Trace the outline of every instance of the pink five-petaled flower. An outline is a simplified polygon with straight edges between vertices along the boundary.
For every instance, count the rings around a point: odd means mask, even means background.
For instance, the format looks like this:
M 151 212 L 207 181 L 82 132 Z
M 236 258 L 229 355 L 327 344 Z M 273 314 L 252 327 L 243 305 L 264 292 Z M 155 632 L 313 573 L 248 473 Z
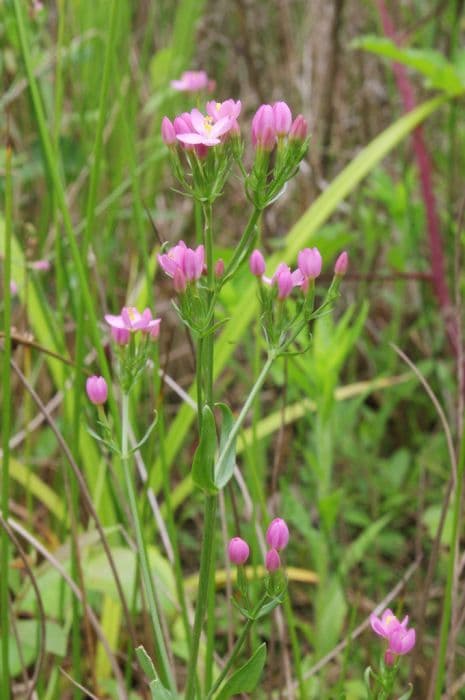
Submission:
M 141 313 L 134 307 L 124 307 L 119 316 L 109 314 L 105 315 L 105 320 L 111 328 L 113 337 L 117 343 L 123 345 L 129 342 L 130 333 L 140 331 L 150 335 L 154 340 L 158 337 L 160 329 L 161 318 L 152 318 L 151 310 L 147 308 Z
M 247 560 L 249 556 L 250 551 L 249 546 L 246 541 L 239 537 L 235 537 L 230 540 L 228 547 L 228 556 L 231 563 L 239 566 L 244 564 Z
M 265 566 L 267 570 L 271 573 L 277 570 L 281 567 L 281 562 L 279 554 L 276 549 L 273 548 L 266 552 L 265 562 Z
M 334 271 L 335 275 L 340 276 L 344 276 L 347 270 L 348 266 L 348 253 L 344 250 L 338 257 L 335 264 Z
M 108 395 L 108 391 L 107 384 L 104 378 L 100 376 L 95 375 L 88 378 L 86 382 L 86 390 L 88 397 L 92 403 L 96 405 L 100 405 L 106 402 Z
M 266 541 L 271 548 L 277 550 L 282 550 L 287 546 L 289 539 L 289 530 L 285 521 L 281 518 L 275 518 L 270 524 L 267 530 L 266 537 Z
M 211 81 L 205 71 L 188 71 L 183 72 L 180 79 L 171 81 L 171 86 L 175 89 L 182 92 L 195 92 L 206 89 L 211 90 L 214 85 L 214 81 Z
M 190 132 L 182 133 L 177 133 L 177 138 L 181 143 L 189 145 L 203 145 L 208 147 L 217 145 L 221 143 L 220 137 L 225 135 L 232 128 L 234 120 L 229 116 L 222 117 L 216 123 L 210 115 L 205 116 L 197 109 L 193 109 L 190 114 L 190 118 L 192 129 Z
M 263 281 L 268 284 L 275 285 L 278 287 L 278 300 L 284 300 L 291 294 L 292 290 L 295 286 L 300 286 L 303 282 L 303 278 L 302 273 L 298 269 L 291 273 L 289 266 L 284 263 L 280 263 L 277 268 L 275 273 L 271 279 L 267 277 L 263 276 Z
M 256 248 L 252 253 L 249 260 L 249 265 L 251 273 L 255 276 L 259 278 L 264 274 L 265 270 L 265 261 L 263 256 L 261 252 Z
M 370 617 L 370 623 L 374 632 L 388 641 L 388 647 L 385 654 L 385 663 L 388 665 L 393 665 L 396 656 L 406 654 L 414 647 L 416 640 L 416 634 L 414 628 L 408 629 L 408 615 L 400 622 L 390 609 L 386 609 L 380 618 L 373 614 Z
M 186 246 L 185 242 L 180 240 L 179 244 L 170 249 L 168 253 L 158 255 L 158 262 L 166 274 L 173 279 L 174 285 L 177 291 L 181 292 L 185 290 L 186 282 L 192 282 L 198 279 L 202 276 L 204 269 L 204 245 L 199 245 L 195 250 Z

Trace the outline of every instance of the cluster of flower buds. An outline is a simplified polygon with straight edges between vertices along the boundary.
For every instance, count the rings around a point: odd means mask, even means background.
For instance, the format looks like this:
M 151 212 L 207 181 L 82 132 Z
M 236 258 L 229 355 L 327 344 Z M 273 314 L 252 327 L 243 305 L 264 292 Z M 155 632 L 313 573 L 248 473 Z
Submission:
M 291 110 L 285 102 L 275 102 L 273 106 L 266 104 L 261 105 L 255 114 L 252 121 L 252 144 L 258 149 L 270 151 L 277 145 L 282 145 L 286 138 L 292 143 L 303 143 L 307 140 L 308 128 L 307 122 L 300 113 L 293 121 Z
M 376 634 L 387 640 L 388 646 L 386 650 L 384 659 L 386 666 L 393 666 L 397 656 L 409 653 L 415 645 L 416 639 L 415 628 L 408 628 L 408 623 L 409 617 L 407 616 L 400 622 L 390 609 L 386 609 L 380 618 L 373 614 L 370 618 L 371 627 Z
M 215 87 L 215 81 L 210 79 L 205 71 L 202 70 L 198 71 L 184 71 L 179 79 L 170 81 L 171 87 L 180 92 L 196 92 L 205 91 L 212 92 Z
M 251 172 L 246 181 L 246 191 L 249 198 L 257 208 L 262 209 L 272 202 L 281 192 L 286 184 L 295 174 L 299 165 L 306 153 L 308 146 L 308 126 L 306 121 L 300 113 L 294 120 L 289 105 L 281 101 L 273 104 L 264 104 L 259 107 L 252 120 L 252 142 L 256 150 L 255 161 Z M 269 158 L 276 147 L 276 154 L 274 159 Z
M 317 316 L 313 310 L 315 293 L 315 280 L 321 275 L 323 260 L 318 248 L 314 247 L 304 249 L 299 252 L 297 268 L 293 270 L 284 262 L 280 263 L 271 277 L 266 276 L 266 263 L 262 253 L 257 249 L 252 252 L 249 259 L 250 272 L 260 281 L 259 290 L 262 323 L 270 346 L 275 348 L 284 345 L 301 318 L 308 321 Z M 330 303 L 336 296 L 341 280 L 347 269 L 348 263 L 348 254 L 344 251 L 337 259 L 334 269 L 334 277 L 326 295 L 326 299 L 323 305 Z M 282 302 L 289 298 L 296 287 L 301 291 L 296 312 L 290 317 L 284 304 L 280 303 L 276 307 L 275 300 Z
M 289 540 L 289 530 L 285 521 L 281 518 L 275 518 L 269 526 L 266 535 L 266 541 L 270 548 L 266 553 L 265 562 L 266 569 L 271 573 L 276 571 L 281 568 L 281 561 L 279 552 L 285 549 Z M 229 560 L 233 565 L 241 566 L 245 564 L 249 558 L 250 550 L 248 543 L 240 537 L 233 537 L 228 544 L 228 554 Z

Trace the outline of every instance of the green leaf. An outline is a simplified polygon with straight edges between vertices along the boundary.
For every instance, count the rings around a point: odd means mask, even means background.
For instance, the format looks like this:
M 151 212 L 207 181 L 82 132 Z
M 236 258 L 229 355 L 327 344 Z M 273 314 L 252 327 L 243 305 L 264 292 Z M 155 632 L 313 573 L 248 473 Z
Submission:
M 400 700 L 409 700 L 413 692 L 413 684 L 412 686 L 410 683 L 409 688 L 399 699 Z
M 220 489 L 224 488 L 231 478 L 233 474 L 236 460 L 236 439 L 235 437 L 227 447 L 227 442 L 232 429 L 234 425 L 234 418 L 230 408 L 223 402 L 218 404 L 222 414 L 222 421 L 220 439 L 219 454 L 221 458 L 221 465 L 219 461 L 215 467 L 214 481 L 217 488 Z
M 428 85 L 452 95 L 457 95 L 464 91 L 465 85 L 458 68 L 447 60 L 443 54 L 438 51 L 431 49 L 400 48 L 391 39 L 374 36 L 366 36 L 352 41 L 352 47 L 362 49 L 383 57 L 393 60 L 416 70 L 426 78 Z
M 217 438 L 215 420 L 214 416 L 210 408 L 206 404 L 202 411 L 202 425 L 200 441 L 195 453 L 192 468 L 192 478 L 194 483 L 200 488 L 208 493 L 216 493 L 217 489 L 213 477 L 213 468 L 217 446 Z
M 251 658 L 229 678 L 218 695 L 216 696 L 216 700 L 227 700 L 242 693 L 250 692 L 254 691 L 261 677 L 266 659 L 266 644 L 259 646 Z
M 136 654 L 140 665 L 143 671 L 147 677 L 149 681 L 153 681 L 157 680 L 157 675 L 152 661 L 150 657 L 144 647 L 141 645 L 136 648 Z
M 162 685 L 158 678 L 150 683 L 149 688 L 150 686 L 152 700 L 174 700 L 174 695 L 167 689 Z

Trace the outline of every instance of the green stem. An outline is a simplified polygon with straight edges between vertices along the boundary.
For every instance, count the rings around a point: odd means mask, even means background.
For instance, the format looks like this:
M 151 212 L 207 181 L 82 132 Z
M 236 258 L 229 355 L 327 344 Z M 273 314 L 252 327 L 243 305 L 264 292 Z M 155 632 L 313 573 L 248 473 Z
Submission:
M 224 463 L 230 449 L 234 442 L 245 419 L 250 409 L 252 404 L 263 384 L 270 368 L 277 355 L 276 351 L 270 351 L 269 355 L 246 401 L 243 406 L 239 415 L 234 425 L 229 434 L 215 466 L 215 481 L 221 481 L 220 477 Z
M 123 393 L 122 400 L 122 462 L 130 510 L 135 530 L 137 548 L 140 559 L 142 578 L 146 597 L 149 607 L 150 616 L 153 630 L 156 653 L 160 666 L 160 677 L 163 684 L 168 686 L 171 691 L 176 692 L 175 682 L 169 665 L 169 661 L 159 619 L 154 586 L 148 556 L 138 512 L 136 496 L 130 470 L 128 451 L 129 423 L 129 397 L 128 393 Z
M 257 615 L 264 603 L 267 597 L 266 593 L 257 604 L 250 618 L 248 618 L 234 646 L 230 656 L 222 671 L 211 688 L 206 700 L 210 700 L 225 678 L 232 667 L 246 639 L 251 628 L 256 620 Z
M 453 506 L 453 515 L 452 528 L 449 549 L 449 555 L 446 584 L 443 607 L 438 654 L 438 662 L 436 678 L 434 700 L 439 700 L 442 696 L 442 690 L 446 668 L 446 658 L 448 643 L 452 605 L 452 599 L 454 579 L 457 563 L 457 554 L 459 550 L 460 528 L 459 529 L 460 521 L 463 487 L 463 483 L 465 472 L 465 422 L 463 424 L 459 458 L 457 466 L 455 489 L 455 494 Z
M 231 277 L 235 270 L 240 265 L 249 245 L 262 210 L 255 207 L 250 217 L 242 236 L 226 269 L 222 279 L 222 285 Z
M 298 700 L 305 700 L 306 696 L 306 692 L 302 666 L 302 661 L 298 637 L 297 636 L 294 615 L 289 595 L 286 595 L 283 602 L 284 608 L 290 640 L 295 669 L 299 690 Z
M 185 700 L 194 700 L 195 696 L 195 681 L 201 632 L 206 609 L 209 587 L 209 581 L 213 571 L 213 560 L 214 556 L 213 547 L 215 538 L 216 526 L 217 503 L 218 499 L 216 495 L 206 495 L 205 500 L 205 510 L 204 529 L 201 554 L 198 591 L 192 640 L 187 676 Z
M 11 427 L 11 370 L 10 366 L 11 352 L 11 293 L 10 289 L 11 275 L 12 204 L 11 148 L 7 146 L 5 156 L 5 245 L 3 269 L 4 285 L 4 324 L 2 385 L 3 395 L 2 423 L 3 435 L 2 445 L 3 449 L 2 468 L 2 490 L 1 503 L 3 520 L 8 522 L 9 512 L 9 447 Z M 9 568 L 10 546 L 7 531 L 2 527 L 1 540 L 1 557 L 0 598 L 1 644 L 2 648 L 1 659 L 1 697 L 5 700 L 9 700 L 10 696 L 9 639 Z

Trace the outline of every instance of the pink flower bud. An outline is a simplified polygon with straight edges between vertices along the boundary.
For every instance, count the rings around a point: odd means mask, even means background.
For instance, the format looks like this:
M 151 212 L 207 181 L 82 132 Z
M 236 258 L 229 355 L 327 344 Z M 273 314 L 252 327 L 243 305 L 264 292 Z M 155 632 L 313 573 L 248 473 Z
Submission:
M 272 284 L 276 284 L 278 288 L 278 299 L 283 300 L 288 297 L 291 293 L 294 286 L 294 279 L 290 269 L 285 263 L 281 263 L 278 267 L 272 279 Z
M 178 267 L 175 271 L 173 277 L 173 284 L 174 290 L 178 293 L 182 293 L 186 290 L 187 284 L 186 277 L 182 269 Z
M 257 249 L 252 252 L 249 261 L 250 270 L 255 277 L 260 277 L 264 274 L 265 270 L 265 261 L 263 256 L 261 252 Z
M 279 554 L 275 549 L 270 549 L 266 554 L 265 562 L 265 566 L 267 570 L 271 573 L 277 571 L 281 566 L 281 562 Z
M 276 133 L 278 136 L 284 136 L 288 134 L 292 124 L 292 116 L 291 111 L 288 105 L 284 102 L 278 102 L 273 105 L 274 124 Z
M 49 261 L 44 259 L 40 259 L 42 260 L 38 260 L 31 263 L 31 267 L 36 271 L 49 271 L 51 266 Z
M 128 329 L 124 328 L 111 327 L 111 334 L 115 342 L 119 345 L 123 346 L 128 344 L 130 339 L 130 332 Z
M 347 270 L 348 266 L 348 253 L 344 250 L 339 256 L 336 261 L 334 269 L 334 274 L 338 276 L 344 276 Z
M 225 270 L 225 265 L 224 261 L 220 257 L 215 264 L 214 270 L 215 276 L 220 279 L 223 275 Z
M 273 108 L 269 105 L 261 105 L 254 116 L 252 122 L 252 141 L 253 145 L 268 151 L 272 150 L 276 141 L 276 133 L 274 119 Z
M 320 275 L 322 267 L 322 256 L 316 247 L 312 248 L 307 248 L 300 251 L 298 255 L 298 267 L 304 277 L 308 279 L 315 279 Z
M 100 405 L 106 402 L 108 394 L 108 390 L 106 381 L 103 377 L 94 375 L 88 378 L 86 382 L 86 390 L 88 397 L 92 403 L 96 405 Z
M 272 549 L 281 550 L 287 546 L 289 539 L 289 531 L 286 522 L 280 518 L 275 518 L 269 526 L 266 535 L 266 540 L 268 544 Z
M 244 540 L 238 537 L 233 537 L 230 541 L 228 545 L 228 556 L 231 563 L 237 565 L 243 565 L 247 560 L 249 556 L 250 551 L 249 546 Z
M 303 116 L 299 114 L 294 121 L 291 126 L 289 134 L 289 139 L 295 141 L 303 141 L 307 138 L 308 130 L 308 125 L 306 121 Z
M 18 287 L 17 283 L 13 280 L 11 280 L 10 283 L 10 294 L 13 296 L 17 295 L 18 291 Z
M 171 146 L 177 143 L 175 127 L 168 117 L 165 116 L 162 121 L 161 128 L 162 139 L 166 145 Z

